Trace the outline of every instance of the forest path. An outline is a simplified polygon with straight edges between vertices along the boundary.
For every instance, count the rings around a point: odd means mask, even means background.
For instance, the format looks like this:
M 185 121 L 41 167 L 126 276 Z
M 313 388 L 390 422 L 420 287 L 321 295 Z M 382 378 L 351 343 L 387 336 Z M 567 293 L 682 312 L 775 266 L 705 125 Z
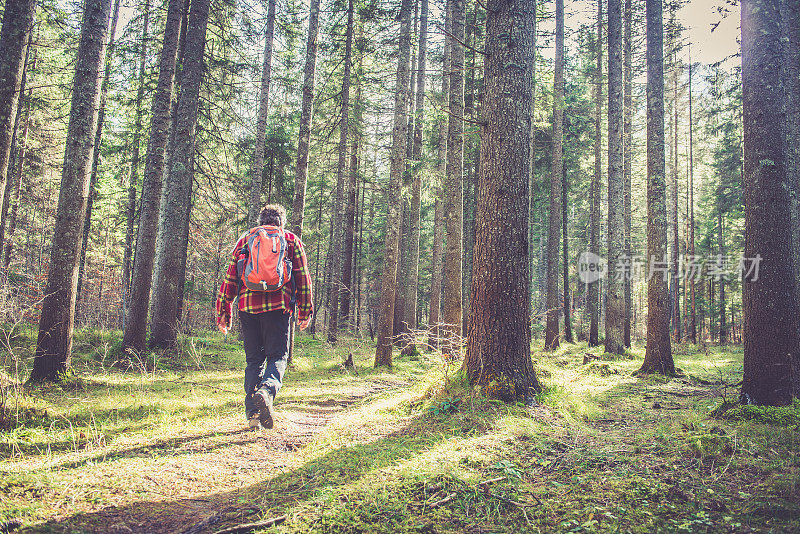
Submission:
M 400 379 L 372 377 L 345 383 L 341 387 L 307 399 L 288 396 L 284 403 L 279 396 L 276 405 L 275 429 L 250 431 L 242 414 L 228 415 L 205 421 L 203 427 L 194 426 L 190 432 L 150 443 L 132 443 L 123 450 L 103 451 L 95 449 L 79 458 L 63 459 L 51 468 L 73 470 L 72 480 L 77 492 L 96 494 L 99 501 L 119 501 L 118 505 L 107 506 L 60 518 L 56 507 L 52 520 L 34 527 L 29 532 L 84 532 L 113 534 L 130 533 L 184 533 L 215 532 L 214 525 L 224 521 L 228 524 L 253 522 L 261 510 L 243 504 L 242 495 L 256 487 L 268 486 L 270 480 L 300 467 L 307 460 L 304 449 L 337 418 L 346 414 L 349 408 L 376 395 L 408 385 Z

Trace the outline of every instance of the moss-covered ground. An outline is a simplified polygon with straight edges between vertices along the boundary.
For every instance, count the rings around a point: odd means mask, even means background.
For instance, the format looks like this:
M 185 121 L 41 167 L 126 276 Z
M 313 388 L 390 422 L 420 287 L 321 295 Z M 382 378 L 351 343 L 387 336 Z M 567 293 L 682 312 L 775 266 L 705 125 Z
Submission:
M 393 369 L 373 370 L 374 345 L 364 340 L 344 339 L 336 348 L 306 335 L 299 336 L 294 361 L 276 405 L 279 416 L 274 431 L 245 431 L 241 387 L 244 359 L 239 342 L 216 334 L 184 339 L 179 354 L 149 354 L 139 362 L 117 362 L 115 349 L 119 332 L 80 332 L 75 342 L 75 373 L 62 384 L 21 389 L 13 382 L 30 363 L 34 332 L 20 331 L 12 341 L 14 357 L 5 356 L 6 416 L 0 436 L 0 521 L 18 521 L 22 532 L 212 532 L 235 525 L 286 515 L 285 521 L 262 532 L 428 532 L 800 532 L 798 406 L 774 410 L 734 406 L 742 370 L 741 348 L 676 346 L 675 360 L 683 375 L 671 379 L 635 376 L 644 352 L 637 346 L 624 358 L 611 358 L 582 344 L 566 345 L 554 353 L 543 353 L 536 344 L 531 352 L 544 389 L 534 406 L 506 404 L 481 397 L 460 376 L 457 363 L 446 363 L 435 352 L 395 357 Z M 340 364 L 352 352 L 355 370 Z

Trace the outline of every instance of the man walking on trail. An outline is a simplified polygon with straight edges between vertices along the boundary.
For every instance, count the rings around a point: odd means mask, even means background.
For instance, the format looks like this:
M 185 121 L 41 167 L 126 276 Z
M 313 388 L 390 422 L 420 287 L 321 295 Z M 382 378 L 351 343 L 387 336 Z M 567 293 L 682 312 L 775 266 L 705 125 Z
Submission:
M 307 327 L 313 312 L 312 286 L 303 245 L 299 237 L 284 229 L 287 214 L 281 205 L 269 204 L 260 211 L 259 226 L 248 231 L 237 241 L 216 302 L 217 326 L 226 335 L 231 323 L 231 303 L 238 295 L 238 309 L 247 364 L 244 381 L 246 414 L 249 428 L 255 430 L 261 427 L 272 428 L 274 417 L 273 401 L 280 390 L 290 350 L 291 317 L 296 308 L 298 326 L 301 330 Z

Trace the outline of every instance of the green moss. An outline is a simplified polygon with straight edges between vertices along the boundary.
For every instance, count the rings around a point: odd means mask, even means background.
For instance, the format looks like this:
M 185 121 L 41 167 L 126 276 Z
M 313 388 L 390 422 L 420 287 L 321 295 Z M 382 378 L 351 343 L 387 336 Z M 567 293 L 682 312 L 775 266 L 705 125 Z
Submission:
M 715 416 L 731 420 L 747 420 L 759 423 L 767 424 L 784 427 L 796 426 L 800 425 L 800 403 L 796 400 L 791 406 L 767 406 L 745 405 L 729 403 L 722 403 L 712 411 Z

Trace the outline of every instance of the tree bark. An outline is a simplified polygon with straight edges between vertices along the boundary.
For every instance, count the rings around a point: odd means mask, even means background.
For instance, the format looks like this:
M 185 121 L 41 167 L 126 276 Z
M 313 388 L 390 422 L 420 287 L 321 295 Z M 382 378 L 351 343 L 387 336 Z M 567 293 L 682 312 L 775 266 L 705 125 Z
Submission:
M 27 141 L 31 104 L 30 99 L 32 91 L 28 87 L 28 96 L 25 100 L 25 114 L 23 119 L 22 104 L 28 78 L 29 62 L 31 50 L 32 32 L 28 32 L 28 39 L 25 51 L 25 56 L 19 92 L 19 100 L 14 121 L 9 162 L 1 204 L 3 209 L 0 218 L 0 247 L 5 243 L 9 209 L 13 196 L 15 203 L 18 198 L 18 189 L 20 185 L 22 164 L 25 156 L 25 145 Z M 19 128 L 24 122 L 23 133 L 19 136 Z M 3 281 L 7 280 L 7 272 L 3 272 Z M 31 70 L 35 69 L 35 58 Z
M 120 5 L 120 0 L 115 0 L 112 11 L 105 63 L 105 69 L 101 91 L 101 96 L 94 142 L 94 147 L 90 178 L 89 195 L 87 200 L 86 211 L 83 224 L 83 232 L 80 253 L 78 278 L 76 294 L 76 301 L 75 320 L 80 322 L 80 304 L 82 300 L 82 285 L 84 276 L 87 250 L 91 224 L 93 205 L 97 195 L 97 185 L 106 105 L 115 45 L 115 37 Z
M 692 84 L 692 71 L 691 52 L 689 58 L 688 84 L 689 108 L 689 225 L 690 233 L 689 244 L 690 250 L 689 254 L 693 261 L 696 253 L 695 242 L 694 188 L 693 169 L 693 107 Z M 690 311 L 689 334 L 692 343 L 697 344 L 696 294 L 695 281 L 694 276 L 690 281 Z
M 58 381 L 69 369 L 71 352 L 81 235 L 86 207 L 94 145 L 94 136 L 97 125 L 102 79 L 101 70 L 105 56 L 111 0 L 86 0 L 77 58 L 60 191 L 45 295 L 42 305 L 34 364 L 29 380 L 33 382 L 46 381 Z
M 392 337 L 394 318 L 395 295 L 397 290 L 397 277 L 399 254 L 399 236 L 401 225 L 401 187 L 406 161 L 406 144 L 407 140 L 409 92 L 409 63 L 411 43 L 411 0 L 402 0 L 400 11 L 399 53 L 396 80 L 391 162 L 388 189 L 386 193 L 387 205 L 386 231 L 378 332 L 378 340 L 376 350 L 375 367 L 392 367 Z
M 344 223 L 344 203 L 347 175 L 350 93 L 350 84 L 353 32 L 353 0 L 348 0 L 346 39 L 343 79 L 341 97 L 341 107 L 339 128 L 340 132 L 337 169 L 337 181 L 333 214 L 334 233 L 331 245 L 332 259 L 332 279 L 329 310 L 330 315 L 327 327 L 327 340 L 332 343 L 336 343 L 339 324 L 340 293 L 342 289 L 344 263 L 343 259 Z
M 603 47 L 602 43 L 603 31 L 603 0 L 598 0 L 597 23 L 595 44 L 596 64 L 593 87 L 595 108 L 594 169 L 593 177 L 590 188 L 590 226 L 589 251 L 598 256 L 600 255 L 600 226 L 601 222 L 600 203 L 600 192 L 602 176 L 602 134 L 601 123 L 603 88 L 602 72 L 603 58 Z M 596 281 L 587 285 L 587 305 L 590 323 L 588 345 L 592 347 L 599 345 L 600 297 L 600 282 Z
M 359 61 L 355 76 L 356 84 L 355 96 L 353 106 L 353 128 L 350 155 L 349 182 L 344 222 L 344 246 L 342 276 L 342 286 L 346 292 L 341 301 L 340 317 L 344 321 L 348 321 L 357 328 L 355 317 L 351 317 L 351 303 L 354 299 L 358 286 L 358 278 L 355 274 L 357 262 L 354 253 L 358 254 L 355 244 L 358 225 L 356 221 L 356 206 L 358 202 L 359 154 L 361 139 L 363 132 L 363 117 L 364 103 L 362 95 L 363 61 L 363 50 L 359 49 Z M 363 40 L 363 23 L 359 23 L 359 42 Z M 353 311 L 356 315 L 358 310 L 357 304 Z
M 292 212 L 292 232 L 299 237 L 302 233 L 306 198 L 306 193 L 308 174 L 308 164 L 311 128 L 312 123 L 317 46 L 318 28 L 320 8 L 320 0 L 310 0 L 309 21 L 306 50 L 300 121 L 295 180 L 294 197 Z
M 149 27 L 150 0 L 145 0 L 143 12 L 143 28 L 140 43 L 138 87 L 136 101 L 136 107 L 132 145 L 131 168 L 128 183 L 128 194 L 126 210 L 126 223 L 125 246 L 123 258 L 122 290 L 123 296 L 123 310 L 127 307 L 130 295 L 130 285 L 133 254 L 133 243 L 135 227 L 137 186 L 139 181 L 140 148 L 141 140 L 142 118 L 143 113 L 142 104 L 144 96 L 147 53 L 147 39 Z M 123 324 L 125 319 L 123 312 Z
M 606 290 L 605 337 L 605 353 L 624 354 L 624 341 L 625 303 L 621 273 L 615 271 L 623 259 L 625 235 L 624 203 L 623 133 L 623 57 L 622 0 L 608 0 L 608 47 L 609 51 L 608 64 L 608 103 L 609 145 L 608 168 L 608 223 L 607 227 L 608 251 L 608 273 Z
M 257 226 L 260 212 L 262 208 L 261 195 L 268 113 L 269 95 L 271 76 L 271 69 L 276 11 L 276 0 L 269 0 L 268 5 L 265 35 L 265 45 L 261 79 L 259 104 L 256 127 L 254 160 L 251 171 L 250 209 L 248 219 L 251 226 Z
M 760 258 L 759 276 L 746 272 L 743 281 L 744 341 L 744 370 L 741 397 L 742 402 L 763 405 L 788 405 L 792 398 L 792 367 L 798 357 L 798 311 L 791 248 L 790 200 L 788 190 L 783 108 L 784 90 L 781 81 L 780 0 L 743 0 L 741 4 L 742 54 L 742 78 L 744 133 L 745 258 L 749 268 Z
M 145 350 L 146 333 L 159 213 L 167 143 L 170 135 L 171 123 L 171 105 L 176 67 L 182 15 L 185 4 L 185 0 L 169 0 L 159 64 L 159 75 L 151 107 L 151 122 L 140 204 L 139 221 L 130 287 L 131 291 L 125 312 L 123 336 L 123 347 L 138 354 Z
M 532 36 L 531 73 L 532 78 L 531 87 L 531 124 L 528 166 L 529 197 L 528 210 L 528 259 L 529 271 L 531 278 L 535 270 L 535 259 L 537 252 L 533 244 L 536 224 L 535 209 L 535 197 L 534 193 L 536 178 L 535 174 L 536 164 L 536 135 L 535 120 L 536 98 L 537 34 L 537 18 L 538 0 L 532 0 L 533 19 L 532 26 Z M 538 304 L 534 302 L 532 287 L 529 296 L 529 313 L 533 315 Z
M 569 278 L 569 243 L 568 220 L 568 193 L 569 181 L 567 177 L 567 173 L 563 171 L 562 190 L 562 206 L 563 258 L 562 265 L 564 296 L 563 303 L 564 325 L 564 336 L 565 342 L 573 343 L 573 337 L 571 319 L 571 300 Z
M 721 276 L 718 281 L 719 291 L 719 299 L 720 299 L 718 311 L 719 321 L 719 343 L 723 344 L 728 338 L 726 308 L 725 279 Z M 717 231 L 718 237 L 719 257 L 721 262 L 725 262 L 727 257 L 726 248 L 723 230 L 723 216 L 720 206 L 717 210 L 718 222 Z
M 559 251 L 561 222 L 561 215 L 563 160 L 563 147 L 562 142 L 563 128 L 564 88 L 564 8 L 563 0 L 556 0 L 555 66 L 554 83 L 552 169 L 551 173 L 547 265 L 547 319 L 545 337 L 545 349 L 553 350 L 559 346 L 559 319 L 561 307 L 558 279 Z
M 481 153 L 487 157 L 480 167 L 476 240 L 467 337 L 467 352 L 463 367 L 472 382 L 481 384 L 487 395 L 509 401 L 528 401 L 540 388 L 530 357 L 528 242 L 528 207 L 531 101 L 534 1 L 530 0 L 490 0 L 487 7 L 487 27 Z M 563 0 L 557 0 L 557 8 L 563 18 Z
M 781 7 L 783 54 L 783 71 L 782 76 L 784 81 L 785 101 L 787 161 L 787 176 L 791 199 L 792 245 L 792 256 L 794 263 L 796 298 L 800 303 L 800 3 L 790 0 L 782 0 Z M 795 368 L 795 396 L 800 396 L 800 367 Z M 795 364 L 800 366 L 800 361 Z
M 647 40 L 647 168 L 648 175 L 647 200 L 648 215 L 647 220 L 648 257 L 651 267 L 665 268 L 667 247 L 667 226 L 664 142 L 664 84 L 663 61 L 663 17 L 661 0 L 646 0 Z M 668 281 L 657 271 L 648 281 L 648 300 L 646 352 L 640 373 L 659 373 L 670 376 L 676 374 L 671 351 Z
M 673 334 L 676 342 L 680 342 L 683 336 L 681 322 L 680 299 L 681 290 L 680 273 L 680 255 L 678 194 L 679 184 L 678 147 L 678 73 L 679 63 L 677 58 L 678 38 L 678 32 L 675 12 L 678 7 L 674 4 L 670 4 L 671 37 L 670 41 L 672 58 L 671 62 L 672 76 L 671 86 L 673 93 L 671 115 L 671 131 L 670 150 L 672 159 L 671 164 L 671 213 L 672 217 L 671 226 L 671 259 L 672 281 L 671 287 L 672 321 Z
M 624 229 L 624 254 L 627 259 L 632 259 L 631 233 L 632 229 L 632 127 L 633 108 L 632 87 L 632 37 L 632 19 L 633 15 L 632 6 L 632 0 L 624 0 L 624 28 L 623 77 L 624 81 L 623 96 L 623 164 L 624 196 L 623 207 Z M 623 283 L 625 314 L 623 335 L 625 347 L 631 347 L 631 329 L 632 313 L 631 276 L 625 276 Z
M 407 286 L 401 290 L 406 292 L 404 315 L 403 319 L 409 329 L 415 329 L 417 325 L 418 282 L 419 274 L 421 198 L 422 190 L 422 155 L 424 106 L 426 78 L 427 32 L 428 20 L 428 0 L 420 0 L 420 16 L 416 86 L 415 99 L 416 97 L 414 128 L 411 160 L 412 170 L 412 191 L 410 209 L 410 220 L 408 242 L 409 264 Z M 402 350 L 404 354 L 411 354 L 416 348 L 415 343 L 407 343 Z
M 446 228 L 446 242 L 444 254 L 442 302 L 442 352 L 448 355 L 457 356 L 461 354 L 462 332 L 462 294 L 463 212 L 464 100 L 464 87 L 465 29 L 466 5 L 465 0 L 451 0 L 452 34 L 450 40 L 451 62 L 449 90 L 449 114 L 444 206 L 444 220 Z
M 446 177 L 446 164 L 448 120 L 440 120 L 439 127 L 438 165 L 437 170 L 438 180 L 434 212 L 434 235 L 431 290 L 429 312 L 429 345 L 433 347 L 439 347 L 440 331 L 440 315 L 443 275 L 444 200 L 443 202 L 444 184 Z M 449 86 L 451 65 L 450 60 L 451 50 L 450 39 L 445 37 L 443 61 L 442 66 L 441 104 L 443 108 L 449 104 Z M 445 19 L 445 32 L 446 36 L 452 32 L 451 23 L 452 11 L 451 0 L 446 0 Z
M 21 89 L 21 81 L 23 76 L 25 52 L 32 26 L 36 4 L 35 0 L 5 0 L 2 28 L 0 32 L 0 50 L 2 54 L 0 58 L 0 205 L 2 204 L 11 152 L 11 144 Z
M 203 59 L 210 0 L 193 0 L 190 9 L 177 110 L 174 145 L 170 160 L 170 168 L 166 178 L 159 216 L 159 228 L 157 242 L 157 262 L 154 268 L 155 285 L 151 301 L 150 337 L 149 346 L 162 348 L 173 347 L 177 341 L 177 316 L 179 293 L 183 291 L 181 274 L 186 269 L 186 257 L 183 245 L 189 230 L 188 211 L 191 207 L 191 193 L 193 178 L 193 158 L 195 142 L 195 131 L 199 107 L 199 95 L 203 72 Z M 175 250 L 176 239 L 179 249 Z

